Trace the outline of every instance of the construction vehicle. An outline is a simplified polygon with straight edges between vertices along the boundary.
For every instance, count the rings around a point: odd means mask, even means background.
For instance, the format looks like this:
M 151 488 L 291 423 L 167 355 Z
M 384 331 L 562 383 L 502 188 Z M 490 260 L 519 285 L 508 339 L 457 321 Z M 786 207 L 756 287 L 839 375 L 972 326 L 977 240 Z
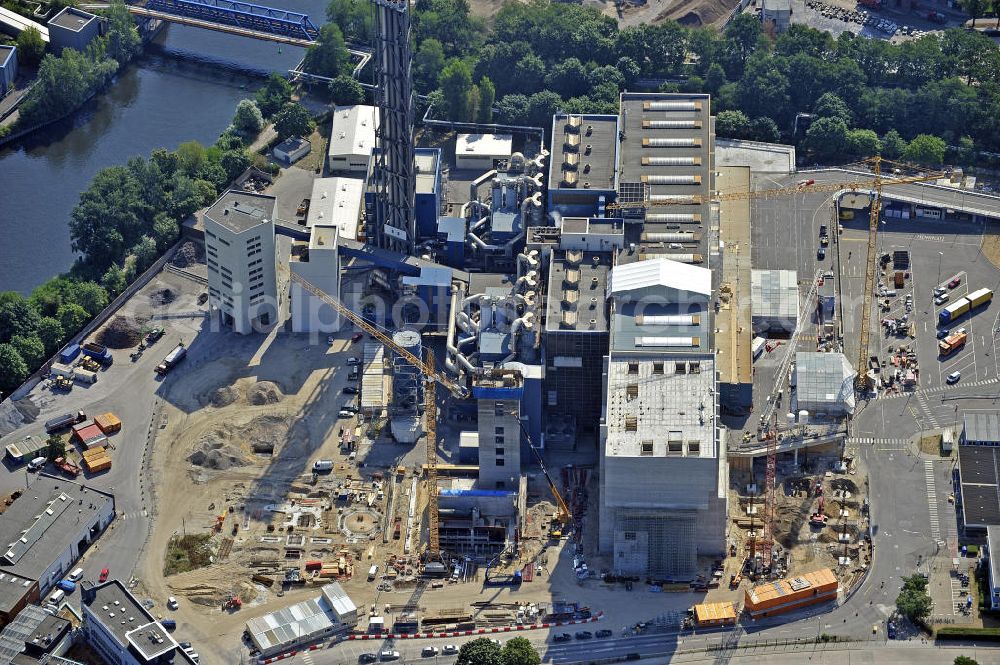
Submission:
M 53 462 L 55 466 L 68 476 L 73 477 L 78 476 L 81 470 L 79 466 L 64 457 L 56 457 Z
M 222 603 L 222 610 L 231 612 L 240 610 L 242 606 L 242 600 L 236 594 L 230 593 L 229 597 Z
M 158 374 L 163 375 L 167 373 L 183 360 L 186 356 L 187 350 L 182 342 L 173 349 L 155 369 Z
M 93 342 L 89 342 L 81 345 L 81 350 L 84 355 L 93 359 L 102 365 L 107 366 L 113 364 L 113 357 L 110 351 L 106 346 Z
M 967 333 L 964 328 L 946 337 L 939 342 L 939 353 L 941 357 L 947 357 L 960 348 L 967 342 Z

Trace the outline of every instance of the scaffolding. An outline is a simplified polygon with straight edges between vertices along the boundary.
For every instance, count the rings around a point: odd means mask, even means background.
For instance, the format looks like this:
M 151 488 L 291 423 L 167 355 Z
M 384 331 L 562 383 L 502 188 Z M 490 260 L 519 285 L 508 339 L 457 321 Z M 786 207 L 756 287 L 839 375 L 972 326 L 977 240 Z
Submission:
M 697 521 L 697 510 L 646 510 L 626 508 L 617 510 L 615 516 L 615 550 L 614 565 L 616 574 L 640 574 L 659 579 L 669 578 L 681 580 L 693 579 L 697 573 L 696 525 Z

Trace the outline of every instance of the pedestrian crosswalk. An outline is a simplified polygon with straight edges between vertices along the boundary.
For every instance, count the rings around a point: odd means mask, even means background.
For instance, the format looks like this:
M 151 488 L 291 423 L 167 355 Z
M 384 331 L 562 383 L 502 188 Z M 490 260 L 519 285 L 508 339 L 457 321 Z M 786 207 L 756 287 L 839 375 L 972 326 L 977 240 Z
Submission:
M 313 659 L 312 652 L 307 650 L 301 654 L 301 658 L 305 665 L 313 665 Z
M 854 437 L 847 439 L 847 444 L 860 446 L 862 445 L 871 446 L 880 451 L 906 451 L 909 447 L 909 440 L 902 439 L 871 437 Z
M 993 385 L 1000 383 L 1000 378 L 995 377 L 976 381 L 964 381 L 955 385 L 950 385 L 944 384 L 928 388 L 921 389 L 911 392 L 903 392 L 878 397 L 880 400 L 887 399 L 891 399 L 908 398 L 914 395 L 919 397 L 929 395 L 936 394 L 951 390 L 964 389 Z
M 928 502 L 931 534 L 933 540 L 938 541 L 941 539 L 940 523 L 939 519 L 934 472 L 934 463 L 927 459 L 924 463 Z

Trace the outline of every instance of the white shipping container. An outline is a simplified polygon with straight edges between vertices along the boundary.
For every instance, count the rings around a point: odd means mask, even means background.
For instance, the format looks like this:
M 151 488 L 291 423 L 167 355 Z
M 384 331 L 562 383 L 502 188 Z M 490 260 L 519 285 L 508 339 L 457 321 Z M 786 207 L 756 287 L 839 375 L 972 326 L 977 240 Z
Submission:
M 76 371 L 74 367 L 58 363 L 53 363 L 50 370 L 52 375 L 59 376 L 71 379 L 75 378 Z

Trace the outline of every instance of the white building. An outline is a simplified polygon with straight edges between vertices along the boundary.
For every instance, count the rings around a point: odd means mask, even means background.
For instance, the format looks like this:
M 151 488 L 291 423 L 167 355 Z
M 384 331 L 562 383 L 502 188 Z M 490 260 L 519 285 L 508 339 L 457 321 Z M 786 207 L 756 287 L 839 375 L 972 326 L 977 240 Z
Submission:
M 992 525 L 987 527 L 987 553 L 989 560 L 989 575 L 990 605 L 991 609 L 996 610 L 1000 609 L 1000 526 Z
M 278 299 L 275 265 L 274 210 L 276 197 L 234 190 L 230 190 L 222 195 L 204 214 L 205 239 L 210 311 L 219 315 L 223 323 L 242 335 L 277 323 Z
M 306 221 L 307 227 L 311 228 L 315 225 L 339 226 L 339 238 L 357 239 L 359 223 L 363 207 L 365 184 L 364 179 L 344 177 L 314 179 L 309 209 Z
M 724 444 L 718 433 L 716 374 L 711 317 L 711 270 L 663 258 L 617 264 L 611 271 L 608 290 L 612 301 L 610 355 L 606 360 L 606 391 L 601 428 L 599 550 L 611 555 L 614 573 L 668 579 L 692 579 L 698 569 L 698 556 L 719 556 L 725 549 L 728 473 Z
M 119 580 L 112 580 L 96 586 L 88 581 L 81 584 L 81 595 L 83 615 L 82 634 L 88 645 L 96 651 L 106 663 L 117 665 L 149 665 L 156 663 L 194 664 L 192 658 L 182 650 L 170 634 L 129 591 Z
M 456 159 L 456 169 L 473 169 L 485 171 L 493 168 L 495 160 L 509 160 L 512 153 L 512 134 L 458 134 L 456 141 L 455 155 Z
M 362 105 L 336 107 L 334 111 L 328 153 L 328 168 L 335 172 L 354 172 L 367 173 L 369 163 L 373 149 L 376 145 L 376 131 L 379 126 L 379 115 L 377 107 Z
M 340 273 L 338 243 L 339 230 L 337 225 L 312 225 L 309 243 L 298 243 L 294 246 L 289 265 L 290 271 L 335 299 L 340 299 Z M 340 317 L 331 306 L 293 280 L 290 285 L 292 332 L 319 333 L 337 332 L 340 328 Z
M 845 416 L 854 412 L 856 404 L 854 385 L 856 373 L 850 362 L 843 353 L 797 352 L 795 359 L 795 373 L 794 410 L 807 410 L 811 414 L 822 414 L 832 416 Z
M 334 582 L 322 587 L 320 596 L 290 606 L 250 620 L 246 624 L 246 631 L 261 655 L 265 657 L 347 631 L 357 625 L 358 619 L 357 607 L 338 583 Z
M 766 334 L 770 333 L 790 335 L 796 329 L 799 305 L 798 296 L 797 272 L 792 270 L 751 270 L 752 329 L 754 334 Z

